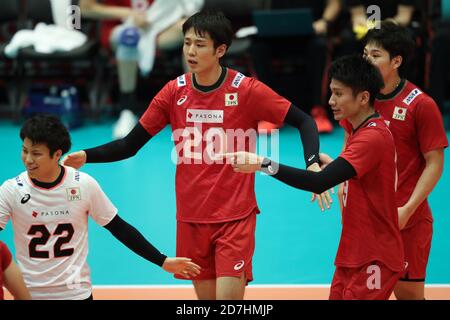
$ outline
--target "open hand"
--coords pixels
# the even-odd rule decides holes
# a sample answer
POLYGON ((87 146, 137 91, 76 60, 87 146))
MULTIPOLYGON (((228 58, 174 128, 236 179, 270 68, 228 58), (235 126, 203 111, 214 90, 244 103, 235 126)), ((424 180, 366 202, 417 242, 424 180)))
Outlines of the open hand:
MULTIPOLYGON (((319 207, 320 207, 321 211, 324 211, 324 206, 328 209, 330 209, 330 206, 332 202, 333 202, 329 191, 326 191, 319 195, 317 194, 312 194, 311 202, 313 202, 317 199, 319 207)), ((307 168, 307 170, 316 172, 320 172, 322 170, 320 166, 316 163, 314 163, 307 168)), ((334 189, 332 188, 330 190, 334 195, 334 189)), ((321 160, 322 162, 322 157, 321 160)))
POLYGON ((187 278, 195 277, 200 274, 201 267, 198 265, 192 262, 192 259, 181 257, 177 257, 173 258, 167 257, 163 263, 162 267, 166 272, 177 274, 187 278))
POLYGON ((87 158, 85 151, 81 150, 83 151, 79 151, 71 153, 65 156, 62 161, 62 165, 67 166, 74 167, 72 168, 78 169, 83 166, 86 162, 87 158))
POLYGON ((238 152, 232 153, 226 153, 221 156, 227 159, 227 163, 230 163, 233 168, 235 172, 246 173, 253 173, 261 169, 261 165, 264 158, 253 153, 242 151, 238 152))

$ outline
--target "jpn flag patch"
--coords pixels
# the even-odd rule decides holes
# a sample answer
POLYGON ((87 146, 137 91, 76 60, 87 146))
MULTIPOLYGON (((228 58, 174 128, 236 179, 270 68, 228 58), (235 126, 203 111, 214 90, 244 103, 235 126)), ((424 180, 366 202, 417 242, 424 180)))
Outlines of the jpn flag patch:
POLYGON ((405 121, 407 110, 406 108, 397 107, 397 105, 394 110, 392 118, 397 120, 404 121, 405 121))
POLYGON ((225 95, 225 106, 237 106, 238 104, 238 94, 236 93, 228 93, 226 94, 225 95))
POLYGON ((67 196, 68 201, 77 201, 81 200, 81 197, 80 188, 76 187, 72 187, 74 188, 66 188, 67 196))

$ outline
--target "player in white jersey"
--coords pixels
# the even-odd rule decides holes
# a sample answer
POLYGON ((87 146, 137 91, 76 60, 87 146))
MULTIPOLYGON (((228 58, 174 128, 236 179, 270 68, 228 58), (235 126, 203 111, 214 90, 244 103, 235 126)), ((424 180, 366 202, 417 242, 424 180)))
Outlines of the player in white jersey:
POLYGON ((27 286, 33 299, 92 299, 92 290, 90 272, 87 262, 88 246, 88 217, 90 216, 100 225, 106 228, 120 241, 137 254, 161 267, 168 272, 190 277, 199 275, 200 267, 187 258, 169 258, 162 254, 133 227, 119 217, 116 208, 107 197, 95 179, 87 174, 68 167, 59 166, 59 158, 69 150, 71 145, 69 133, 59 119, 53 116, 43 115, 29 119, 23 126, 19 135, 23 141, 22 156, 26 171, 14 178, 6 181, 0 188, 0 231, 11 218, 13 226, 16 255, 27 286))

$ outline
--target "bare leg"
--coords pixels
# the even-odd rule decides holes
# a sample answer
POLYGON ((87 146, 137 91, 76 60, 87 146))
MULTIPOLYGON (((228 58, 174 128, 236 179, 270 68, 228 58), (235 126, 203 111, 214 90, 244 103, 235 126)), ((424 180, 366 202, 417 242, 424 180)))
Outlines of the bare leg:
POLYGON ((125 52, 119 53, 118 50, 120 50, 118 43, 120 35, 126 27, 125 25, 120 25, 115 27, 110 37, 110 43, 111 47, 115 52, 117 60, 117 65, 119 85, 119 91, 122 93, 131 93, 135 91, 137 82, 137 59, 126 54, 126 56, 121 56, 125 52))
POLYGON ((119 60, 117 62, 120 95, 119 98, 119 102, 115 107, 113 111, 114 113, 120 111, 120 115, 116 123, 113 128, 113 139, 119 139, 125 137, 134 127, 137 123, 137 119, 134 113, 138 111, 138 108, 135 97, 135 92, 137 84, 137 61, 119 60))
POLYGON ((217 283, 216 294, 217 300, 243 300, 244 296, 246 283, 246 279, 244 273, 240 278, 234 277, 221 277, 217 278, 217 283))
POLYGON ((198 299, 201 300, 215 300, 216 298, 216 279, 212 279, 210 280, 194 280, 193 283, 196 293, 198 299))
POLYGON ((394 291, 395 295, 398 300, 423 300, 425 299, 424 292, 424 282, 414 282, 402 281, 398 281, 395 287, 394 291))
POLYGON ((135 91, 137 82, 137 61, 129 61, 117 60, 118 68, 118 72, 120 92, 123 93, 131 93, 135 91))

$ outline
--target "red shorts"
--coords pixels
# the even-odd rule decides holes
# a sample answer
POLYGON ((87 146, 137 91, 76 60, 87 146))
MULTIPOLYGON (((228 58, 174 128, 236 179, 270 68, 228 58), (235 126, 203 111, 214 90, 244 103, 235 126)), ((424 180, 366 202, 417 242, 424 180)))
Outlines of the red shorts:
MULTIPOLYGON (((196 223, 177 222, 177 248, 176 253, 178 257, 186 257, 190 258, 202 268, 200 275, 189 280, 200 280, 215 279, 219 277, 240 277, 244 273, 248 283, 253 280, 252 271, 252 260, 255 244, 256 213, 253 213, 245 218, 238 220, 221 223, 202 224, 196 223)), ((176 275, 176 279, 182 279, 187 280, 184 277, 176 275)))
POLYGON ((384 264, 377 261, 374 261, 361 267, 355 268, 336 267, 333 279, 331 286, 329 300, 388 300, 398 280, 403 273, 404 272, 395 272, 386 267, 384 264))
POLYGON ((401 233, 404 246, 405 260, 407 262, 406 267, 406 271, 399 281, 409 281, 418 282, 425 281, 426 271, 431 245, 433 230, 432 222, 428 220, 422 220, 410 228, 402 230, 401 233))

